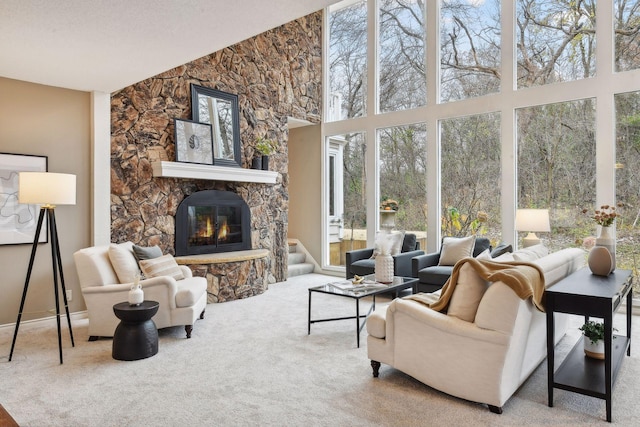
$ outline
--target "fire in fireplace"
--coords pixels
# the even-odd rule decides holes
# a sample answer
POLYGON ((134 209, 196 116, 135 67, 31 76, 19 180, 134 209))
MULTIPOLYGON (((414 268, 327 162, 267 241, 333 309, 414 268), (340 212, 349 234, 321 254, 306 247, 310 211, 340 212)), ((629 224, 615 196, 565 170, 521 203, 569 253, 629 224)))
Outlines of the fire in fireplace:
POLYGON ((193 194, 184 199, 178 208, 176 215, 176 256, 233 251, 251 249, 250 232, 250 212, 248 206, 241 197, 232 192, 213 190, 205 190, 193 194))

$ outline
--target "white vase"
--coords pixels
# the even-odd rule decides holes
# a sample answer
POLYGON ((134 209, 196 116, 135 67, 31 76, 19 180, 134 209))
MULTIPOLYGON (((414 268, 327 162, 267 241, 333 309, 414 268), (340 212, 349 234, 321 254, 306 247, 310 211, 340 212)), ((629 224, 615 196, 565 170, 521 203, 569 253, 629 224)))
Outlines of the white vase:
POLYGON ((600 359, 604 359, 604 340, 600 340, 595 343, 596 344, 592 343, 591 339, 583 335, 583 339, 584 351, 587 356, 593 358, 600 359))
POLYGON ((611 254, 612 262, 611 272, 615 270, 616 266, 616 242, 612 227, 610 226, 602 226, 599 235, 596 239, 595 246, 599 246, 607 248, 611 254))
POLYGON ((140 284, 134 284, 129 292, 128 297, 128 301, 131 306, 137 306, 141 304, 144 300, 144 293, 140 284))
POLYGON ((394 260, 392 256, 387 254, 378 254, 375 259, 375 278, 376 282, 383 283, 390 283, 393 281, 394 273, 394 260))

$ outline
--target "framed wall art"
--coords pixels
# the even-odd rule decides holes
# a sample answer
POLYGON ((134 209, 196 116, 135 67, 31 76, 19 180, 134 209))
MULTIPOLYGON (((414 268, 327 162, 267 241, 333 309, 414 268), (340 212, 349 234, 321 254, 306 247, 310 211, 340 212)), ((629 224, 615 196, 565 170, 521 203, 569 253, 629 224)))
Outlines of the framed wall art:
MULTIPOLYGON (((34 240, 40 208, 40 205, 20 204, 18 197, 18 186, 19 172, 48 172, 48 158, 44 156, 0 153, 0 245, 21 244, 32 244, 34 240)), ((45 215, 43 226, 37 241, 42 243, 47 242, 47 224, 45 215)))
POLYGON ((214 161, 212 139, 212 128, 211 124, 205 123, 199 123, 194 121, 179 119, 174 119, 175 123, 175 141, 176 161, 180 162, 213 165, 214 161))

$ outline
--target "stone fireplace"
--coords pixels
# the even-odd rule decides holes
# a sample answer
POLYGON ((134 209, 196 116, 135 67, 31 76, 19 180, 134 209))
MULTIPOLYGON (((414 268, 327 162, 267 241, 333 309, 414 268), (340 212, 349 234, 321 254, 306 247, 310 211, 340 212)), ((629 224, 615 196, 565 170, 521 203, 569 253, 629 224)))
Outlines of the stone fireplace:
POLYGON ((176 226, 176 256, 216 253, 245 250, 251 249, 251 230, 250 211, 246 202, 238 195, 230 191, 204 190, 195 193, 185 198, 178 207, 175 220, 176 226))
MULTIPOLYGON (((209 284, 209 302, 221 302, 255 295, 264 291, 270 283, 287 280, 288 185, 288 116, 314 123, 320 123, 322 84, 322 10, 312 14, 116 91, 111 96, 111 236, 113 243, 130 241, 141 246, 158 245, 164 253, 176 255, 182 265, 188 265, 196 275, 207 277, 209 284), (224 167, 212 165, 179 164, 195 173, 154 173, 154 165, 165 163, 175 166, 175 119, 190 119, 192 115, 190 88, 191 83, 237 95, 240 115, 241 167, 224 167), (176 221, 178 207, 190 195, 209 190, 228 191, 242 198, 249 208, 249 228, 243 226, 239 236, 250 235, 241 245, 248 244, 249 249, 239 249, 235 240, 218 253, 221 240, 218 236, 194 239, 200 253, 181 255, 176 235, 179 228, 176 221), (278 151, 270 156, 269 171, 274 177, 272 182, 252 179, 259 172, 250 169, 257 139, 263 135, 278 142, 278 151)), ((238 211, 226 212, 220 207, 200 213, 197 208, 192 215, 203 218, 206 236, 208 216, 210 224, 221 226, 221 217, 227 217, 228 234, 238 219, 238 211)))

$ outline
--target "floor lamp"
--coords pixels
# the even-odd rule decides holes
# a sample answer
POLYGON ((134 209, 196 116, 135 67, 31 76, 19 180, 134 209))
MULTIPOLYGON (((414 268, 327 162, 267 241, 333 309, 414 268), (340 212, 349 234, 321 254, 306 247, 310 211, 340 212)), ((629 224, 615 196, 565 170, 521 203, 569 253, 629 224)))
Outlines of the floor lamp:
POLYGON ((8 360, 11 361, 19 328, 38 244, 38 242, 44 219, 46 213, 49 226, 49 234, 51 245, 51 253, 53 272, 53 283, 54 287, 60 364, 63 362, 60 316, 60 310, 58 284, 58 273, 60 277, 60 282, 72 346, 74 346, 74 342, 66 296, 66 292, 62 266, 58 236, 55 218, 55 205, 74 205, 76 201, 76 175, 42 172, 19 172, 18 197, 20 204, 40 204, 41 206, 25 282, 11 347, 10 355, 8 360))

